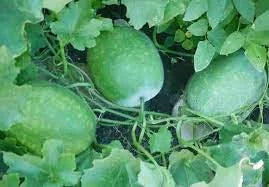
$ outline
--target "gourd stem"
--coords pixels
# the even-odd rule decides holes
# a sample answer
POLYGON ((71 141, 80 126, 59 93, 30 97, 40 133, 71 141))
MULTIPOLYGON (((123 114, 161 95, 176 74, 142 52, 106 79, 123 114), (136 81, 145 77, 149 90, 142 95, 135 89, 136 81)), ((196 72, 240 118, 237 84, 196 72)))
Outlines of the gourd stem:
POLYGON ((152 155, 142 146, 137 142, 135 133, 138 123, 139 122, 135 122, 132 129, 132 138, 134 146, 140 151, 146 155, 149 159, 157 168, 159 167, 158 163, 157 163, 152 155))
POLYGON ((142 98, 144 97, 140 98, 140 104, 141 108, 140 106, 140 111, 139 115, 141 119, 139 120, 142 121, 142 127, 138 142, 139 142, 140 145, 143 139, 146 128, 146 123, 147 125, 144 111, 144 98, 142 98))

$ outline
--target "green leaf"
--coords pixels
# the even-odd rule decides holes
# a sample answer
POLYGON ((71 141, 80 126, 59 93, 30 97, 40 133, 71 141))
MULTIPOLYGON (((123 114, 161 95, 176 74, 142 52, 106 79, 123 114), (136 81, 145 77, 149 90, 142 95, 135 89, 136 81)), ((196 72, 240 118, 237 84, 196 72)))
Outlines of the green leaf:
POLYGON ((185 33, 180 29, 178 29, 175 34, 174 41, 177 42, 181 42, 185 40, 185 33))
POLYGON ((212 46, 208 40, 204 40, 206 41, 200 41, 196 50, 194 57, 194 68, 196 72, 201 71, 207 67, 209 65, 213 58, 215 54, 216 50, 214 46, 212 46))
POLYGON ((212 180, 214 176, 213 172, 211 170, 207 164, 206 159, 200 156, 194 156, 194 154, 188 150, 183 150, 179 152, 174 152, 170 155, 169 160, 169 170, 173 177, 175 181, 177 186, 189 186, 194 183, 202 181, 206 181, 208 182, 212 180))
POLYGON ((224 17, 224 14, 229 0, 208 0, 208 6, 207 17, 210 25, 213 29, 221 22, 224 17))
POLYGON ((169 21, 175 17, 179 15, 183 15, 185 13, 187 6, 188 5, 190 0, 169 0, 169 2, 166 7, 165 9, 164 16, 164 20, 163 18, 162 23, 165 23, 169 21))
POLYGON ((0 90, 0 104, 1 102, 0 109, 0 130, 5 131, 7 130, 13 125, 23 121, 24 117, 23 110, 25 109, 21 106, 26 106, 28 95, 29 97, 29 91, 31 91, 31 87, 29 86, 23 86, 19 87, 12 85, 6 85, 8 86, 2 85, 2 87, 0 90), (21 93, 19 94, 16 93, 21 93))
POLYGON ((227 55, 234 52, 238 50, 243 46, 245 42, 245 38, 244 37, 240 32, 236 31, 232 33, 231 33, 226 39, 223 44, 220 52, 221 55, 227 55))
POLYGON ((165 48, 169 48, 173 46, 174 42, 174 38, 171 36, 167 36, 169 37, 166 37, 163 46, 164 44, 165 48))
POLYGON ((251 159, 255 158, 258 152, 265 151, 265 152, 269 152, 269 132, 266 131, 261 128, 259 128, 250 133, 251 134, 241 133, 238 135, 233 136, 232 141, 231 141, 219 144, 214 146, 210 146, 207 148, 211 155, 217 162, 226 167, 229 167, 233 165, 238 162, 245 157, 249 157, 251 159))
POLYGON ((19 187, 19 183, 20 183, 18 174, 7 174, 9 175, 4 175, 2 180, 0 182, 0 187, 19 187))
POLYGON ((240 162, 228 168, 226 168, 218 166, 216 170, 216 173, 214 178, 211 182, 207 184, 204 182, 202 182, 191 185, 191 187, 225 187, 230 186, 237 187, 242 186, 243 182, 242 177, 243 179, 243 168, 247 166, 245 165, 251 166, 252 171, 253 170, 262 169, 263 163, 262 161, 255 164, 251 163, 250 162, 248 158, 243 158, 243 159, 239 161, 240 162))
POLYGON ((190 4, 188 6, 185 14, 183 20, 186 21, 192 21, 197 19, 205 13, 208 9, 208 1, 206 0, 191 0, 190 4))
MULTIPOLYGON (((22 155, 23 154, 27 153, 28 152, 27 148, 20 144, 16 138, 10 137, 5 137, 4 139, 0 139, 0 151, 11 152, 22 155)), ((1 173, 1 168, 0 171, 1 173)))
POLYGON ((256 19, 253 25, 252 24, 252 28, 256 31, 269 31, 269 21, 268 23, 269 17, 269 10, 268 10, 262 14, 256 18, 256 19))
POLYGON ((111 154, 111 151, 114 149, 123 149, 121 142, 119 140, 116 140, 112 141, 108 144, 104 146, 106 147, 102 149, 102 156, 105 157, 111 154))
POLYGON ((76 158, 76 160, 77 170, 82 172, 83 171, 86 169, 88 169, 92 167, 93 167, 93 161, 96 159, 100 159, 102 158, 102 154, 97 152, 93 149, 90 148, 83 152, 79 154, 76 158))
POLYGON ((245 54, 253 66, 259 71, 264 71, 264 69, 267 59, 267 52, 266 48, 260 45, 253 43, 246 48, 245 54))
POLYGON ((182 43, 182 47, 186 50, 190 50, 193 49, 194 45, 192 40, 188 39, 184 40, 184 42, 182 43))
POLYGON ((96 44, 95 38, 100 34, 100 31, 111 30, 113 26, 111 20, 106 18, 95 18, 95 13, 91 6, 90 1, 86 0, 80 0, 82 1, 74 2, 70 3, 70 5, 59 13, 59 17, 58 21, 51 23, 50 27, 55 34, 57 34, 58 39, 65 45, 71 43, 73 47, 79 50, 83 50, 87 47, 90 48, 95 46, 96 44))
POLYGON ((38 52, 40 48, 42 48, 46 46, 46 42, 43 34, 42 33, 44 32, 40 24, 26 24, 25 31, 26 29, 26 34, 28 42, 30 45, 30 51, 33 55, 37 52, 38 52))
POLYGON ((171 145, 172 137, 171 133, 167 128, 163 127, 159 129, 158 133, 153 133, 155 134, 151 135, 149 142, 150 146, 151 153, 158 152, 164 153, 169 152, 171 145))
POLYGON ((211 44, 215 47, 217 52, 220 52, 221 48, 227 37, 227 35, 225 31, 222 27, 216 27, 207 33, 207 37, 211 44))
POLYGON ((4 162, 9 166, 8 173, 19 173, 21 176, 26 178, 22 186, 26 187, 37 186, 69 186, 74 185, 78 183, 80 177, 80 173, 74 171, 76 167, 75 162, 75 155, 67 153, 63 153, 63 142, 56 140, 47 140, 44 144, 42 151, 43 154, 43 158, 26 154, 22 156, 20 156, 10 152, 4 152, 4 162))
POLYGON ((200 19, 196 22, 195 22, 192 24, 187 28, 189 32, 190 31, 194 36, 202 36, 206 35, 206 34, 208 30, 208 23, 207 19, 201 18, 203 19, 200 19))
POLYGON ((137 175, 139 171, 139 162, 133 157, 131 153, 126 150, 120 149, 113 149, 110 155, 103 159, 93 160, 93 167, 85 171, 82 177, 81 181, 82 187, 90 187, 88 186, 97 187, 112 187, 116 186, 123 187, 127 186, 134 187, 139 187, 137 180, 137 175))
POLYGON ((140 162, 140 168, 141 168, 140 172, 138 176, 138 182, 144 187, 175 187, 175 183, 171 175, 166 168, 162 167, 157 167, 154 165, 141 161, 140 162))
POLYGON ((250 28, 249 31, 246 36, 246 41, 249 42, 255 43, 261 45, 265 45, 269 46, 269 30, 267 31, 256 31, 250 28))
POLYGON ((253 21, 255 14, 255 3, 251 0, 233 0, 235 6, 238 11, 242 17, 251 22, 253 22, 253 21))
POLYGON ((129 23, 134 26, 134 28, 138 30, 143 27, 146 23, 148 23, 150 28, 151 27, 160 24, 164 17, 164 15, 165 9, 169 1, 170 0, 153 0, 155 1, 149 0, 138 1, 128 0, 122 0, 122 2, 127 8, 127 12, 126 16, 130 19, 129 23))
POLYGON ((13 83, 19 72, 19 70, 15 65, 15 61, 12 57, 10 53, 6 47, 4 46, 0 46, 0 81, 1 85, 6 84, 13 84, 13 83))
POLYGON ((65 6, 67 4, 72 1, 74 0, 56 0, 58 1, 52 0, 43 0, 43 8, 46 8, 55 12, 56 13, 60 12, 65 6))
POLYGON ((261 0, 257 0, 256 5, 255 3, 256 7, 256 17, 257 17, 269 9, 269 1, 261 0))
POLYGON ((27 43, 24 36, 24 28, 26 23, 35 23, 39 22, 43 20, 42 8, 42 4, 41 0, 0 0, 0 22, 2 26, 0 30, 0 46, 5 44, 11 52, 13 56, 18 56, 24 52, 27 48, 27 43))

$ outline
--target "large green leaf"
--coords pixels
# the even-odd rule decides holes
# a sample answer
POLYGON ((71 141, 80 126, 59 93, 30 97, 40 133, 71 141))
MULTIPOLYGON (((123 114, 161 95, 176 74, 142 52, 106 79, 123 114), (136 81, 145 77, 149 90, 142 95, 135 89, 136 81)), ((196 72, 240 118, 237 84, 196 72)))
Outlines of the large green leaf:
POLYGON ((221 21, 224 17, 224 14, 227 7, 227 4, 229 0, 208 0, 208 7, 207 16, 209 23, 212 28, 215 28, 221 21))
POLYGON ((265 47, 254 43, 253 43, 249 45, 248 45, 246 49, 245 54, 253 66, 259 71, 264 71, 264 67, 266 63, 267 59, 267 51, 265 47))
POLYGON ((200 41, 198 44, 197 49, 194 56, 194 67, 196 72, 201 71, 207 67, 210 63, 214 56, 216 51, 216 48, 210 44, 211 43, 207 40, 203 41, 200 41))
POLYGON ((137 180, 137 175, 139 171, 139 161, 134 158, 131 153, 125 150, 119 149, 113 149, 110 155, 103 159, 98 159, 93 161, 93 167, 85 171, 84 175, 82 177, 81 181, 82 187, 113 187, 115 186, 120 187, 124 187, 128 186, 133 187, 139 187, 137 180))
POLYGON ((191 185, 191 187, 225 187, 229 186, 234 187, 239 187, 243 185, 243 169, 245 169, 247 167, 251 167, 250 170, 255 171, 255 170, 259 170, 262 171, 263 163, 262 161, 255 164, 251 163, 250 162, 248 158, 243 158, 236 164, 228 168, 221 167, 217 167, 215 176, 213 180, 209 183, 207 184, 204 182, 194 183, 196 184, 191 185))
POLYGON ((13 56, 18 56, 24 52, 27 48, 27 44, 26 40, 24 36, 24 29, 26 23, 35 23, 39 22, 43 20, 43 15, 41 11, 42 9, 42 0, 0 0, 0 23, 1 27, 0 32, 0 45, 6 45, 11 52, 13 56))
POLYGON ((164 16, 164 20, 163 18, 162 23, 165 23, 169 21, 175 17, 179 15, 183 15, 185 13, 188 3, 189 5, 189 0, 169 0, 169 2, 166 7, 165 9, 164 16))
POLYGON ((226 39, 223 44, 221 48, 220 54, 223 55, 227 55, 234 52, 238 50, 243 46, 245 42, 245 37, 238 31, 234 31, 236 32, 231 33, 226 39))
POLYGON ((43 0, 43 7, 53 11, 57 13, 61 11, 65 6, 67 4, 72 1, 74 0, 56 0, 58 1, 52 0, 43 0))
POLYGON ((0 46, 0 81, 1 85, 6 84, 13 84, 13 83, 19 72, 19 70, 15 65, 15 61, 12 57, 8 49, 4 46, 0 46))
POLYGON ((191 152, 187 150, 183 150, 179 152, 174 152, 170 155, 169 160, 169 170, 173 177, 175 181, 177 186, 182 186, 186 187, 197 182, 204 181, 208 182, 211 181, 214 176, 213 172, 208 165, 205 158, 200 156, 196 156, 191 152))
POLYGON ((75 155, 66 153, 63 152, 63 143, 57 140, 47 140, 44 144, 42 151, 43 154, 43 158, 38 157, 27 154, 20 156, 10 152, 4 152, 4 162, 9 166, 8 173, 19 173, 21 177, 25 177, 25 180, 22 185, 23 187, 44 186, 52 186, 56 187, 77 185, 80 177, 80 173, 74 171, 76 167, 75 162, 75 155))
POLYGON ((153 0, 155 1, 149 0, 140 0, 136 1, 132 0, 124 0, 120 1, 127 7, 127 17, 130 18, 130 19, 129 23, 134 26, 135 30, 136 28, 137 30, 141 28, 147 23, 149 24, 149 27, 160 24, 164 17, 164 15, 165 9, 169 1, 170 0, 153 0))
POLYGON ((216 27, 207 33, 208 40, 209 40, 211 44, 215 47, 218 52, 220 52, 221 48, 227 37, 227 34, 223 28, 219 26, 216 27))
POLYGON ((151 153, 158 152, 164 153, 169 152, 171 145, 172 137, 171 133, 167 128, 163 127, 159 129, 158 133, 153 133, 155 134, 151 135, 149 142, 150 146, 151 153))
POLYGON ((139 184, 140 184, 144 187, 175 187, 175 183, 172 176, 168 171, 166 168, 158 166, 157 168, 155 165, 147 163, 147 162, 140 161, 140 167, 141 169, 139 174, 138 177, 139 184))
POLYGON ((19 178, 18 174, 7 174, 9 175, 4 175, 1 181, 0 182, 0 187, 19 187, 19 178))
POLYGON ((236 8, 243 18, 244 18, 250 22, 254 22, 253 21, 255 14, 255 3, 251 0, 233 0, 234 4, 236 8))
POLYGON ((252 27, 253 27, 255 31, 269 31, 269 21, 268 23, 269 17, 269 10, 268 10, 262 14, 256 18, 256 19, 252 27))
POLYGON ((206 0, 191 0, 190 4, 188 6, 185 14, 183 20, 186 21, 192 21, 197 19, 205 13, 208 9, 208 1, 206 0))
POLYGON ((260 15, 269 9, 269 1, 261 0, 257 0, 256 5, 255 3, 256 7, 256 17, 260 15))
POLYGON ((255 31, 254 29, 250 28, 249 28, 247 33, 246 34, 246 42, 249 43, 247 42, 255 43, 261 45, 265 45, 269 46, 269 30, 267 31, 255 31))
POLYGON ((26 29, 25 27, 26 32, 26 36, 29 44, 30 46, 30 52, 34 55, 37 51, 38 53, 39 49, 45 47, 47 45, 45 40, 43 32, 44 32, 40 24, 26 24, 26 29))
POLYGON ((86 46, 87 48, 94 47, 96 43, 95 39, 100 33, 100 31, 107 30, 112 30, 112 20, 105 18, 95 18, 95 13, 94 9, 92 9, 90 1, 86 0, 81 0, 78 2, 73 2, 67 7, 60 12, 58 17, 58 21, 51 23, 51 28, 53 33, 57 34, 58 39, 65 45, 71 43, 73 47, 79 50, 84 50, 86 46))
POLYGON ((208 23, 207 19, 203 18, 201 19, 200 19, 192 24, 187 28, 189 32, 190 31, 194 36, 202 36, 206 35, 206 34, 208 30, 208 23))

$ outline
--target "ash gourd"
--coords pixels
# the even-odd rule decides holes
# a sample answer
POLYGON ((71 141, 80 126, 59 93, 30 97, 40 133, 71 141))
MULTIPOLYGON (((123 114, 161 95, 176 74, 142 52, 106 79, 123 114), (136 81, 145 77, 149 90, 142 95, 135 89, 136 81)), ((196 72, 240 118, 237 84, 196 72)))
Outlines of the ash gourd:
POLYGON ((97 40, 96 46, 88 50, 88 65, 90 72, 90 74, 97 88, 103 95, 107 99, 121 106, 130 107, 138 106, 142 97, 145 102, 156 96, 162 87, 164 79, 164 72, 162 62, 157 50, 151 40, 143 33, 129 27, 120 27, 116 27, 111 31, 103 32, 97 40))
POLYGON ((30 85, 26 85, 19 87, 15 86, 8 89, 0 90, 0 101, 7 102, 7 106, 7 110, 12 111, 14 123, 7 132, 7 135, 14 137, 21 143, 30 149, 30 151, 36 154, 41 155, 42 144, 49 139, 57 139, 62 141, 64 145, 64 151, 77 154, 88 148, 95 138, 96 122, 96 118, 90 107, 78 96, 69 90, 58 85, 46 82, 35 82, 30 85), (13 105, 8 105, 8 103, 13 102, 17 102, 13 105))
POLYGON ((228 116, 237 111, 243 107, 247 107, 259 101, 266 88, 267 78, 265 71, 259 72, 252 66, 242 50, 241 50, 228 56, 218 56, 205 70, 196 73, 192 76, 187 85, 185 91, 186 104, 192 109, 208 116, 228 116))

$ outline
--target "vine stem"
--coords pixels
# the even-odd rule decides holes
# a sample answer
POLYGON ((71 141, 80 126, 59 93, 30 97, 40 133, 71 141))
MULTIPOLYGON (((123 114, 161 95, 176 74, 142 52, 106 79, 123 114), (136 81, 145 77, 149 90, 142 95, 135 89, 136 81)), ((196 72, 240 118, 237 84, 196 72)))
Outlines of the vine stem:
MULTIPOLYGON (((96 92, 95 90, 90 90, 88 91, 92 94, 97 98, 106 104, 112 107, 113 108, 125 111, 134 112, 139 113, 140 111, 140 109, 136 108, 132 108, 124 107, 117 105, 105 99, 97 93, 96 92)), ((145 111, 145 114, 158 116, 163 117, 170 117, 170 115, 162 113, 147 111, 145 111)))
POLYGON ((60 51, 63 63, 64 67, 64 75, 68 74, 67 73, 68 67, 68 63, 65 55, 65 51, 63 43, 61 41, 59 42, 60 46, 60 51))
POLYGON ((206 116, 198 112, 192 110, 188 108, 185 108, 185 110, 193 114, 201 117, 214 124, 216 124, 217 127, 223 127, 224 125, 224 123, 208 116, 206 116))
POLYGON ((179 122, 178 123, 176 128, 176 132, 177 138, 179 143, 186 147, 188 147, 194 150, 198 153, 200 154, 210 161, 215 165, 218 167, 222 168, 222 166, 214 159, 209 155, 200 149, 192 145, 192 144, 185 141, 181 138, 180 133, 180 129, 182 122, 183 121, 179 122))
POLYGON ((137 141, 135 133, 136 129, 138 125, 138 122, 135 122, 132 129, 132 138, 134 146, 140 151, 146 155, 149 159, 157 168, 159 167, 158 163, 157 163, 152 155, 138 142, 137 141))

